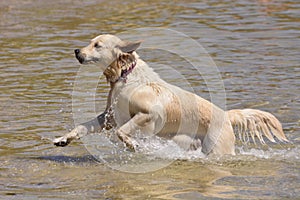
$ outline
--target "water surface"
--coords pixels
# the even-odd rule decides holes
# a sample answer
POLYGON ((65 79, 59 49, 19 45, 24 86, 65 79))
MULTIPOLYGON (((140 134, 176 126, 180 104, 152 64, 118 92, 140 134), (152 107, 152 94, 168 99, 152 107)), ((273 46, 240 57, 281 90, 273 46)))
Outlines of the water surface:
MULTIPOLYGON (((0 199, 191 199, 300 199, 299 137, 300 77, 300 22, 299 18, 300 4, 296 1, 222 1, 216 0, 207 2, 179 1, 133 1, 127 2, 115 0, 107 1, 75 1, 67 0, 37 1, 0 1, 0 103, 0 199), (293 143, 259 147, 237 148, 237 155, 220 158, 181 158, 173 157, 175 161, 165 168, 149 173, 137 174, 125 173, 110 169, 108 166, 95 160, 89 153, 82 142, 76 142, 65 148, 55 148, 46 138, 52 138, 67 133, 74 125, 72 102, 73 90, 81 67, 73 55, 73 50, 87 44, 90 39, 101 33, 120 34, 124 31, 144 27, 162 27, 176 30, 187 35, 201 44, 213 58, 219 69, 225 87, 227 109, 242 108, 256 108, 271 112, 282 122, 286 135, 293 143)), ((188 83, 196 93, 207 99, 211 96, 202 77, 193 71, 185 61, 165 51, 151 51, 146 49, 139 52, 141 57, 153 64, 155 69, 167 81, 184 87, 188 83), (176 70, 186 79, 178 79, 177 75, 169 72, 165 65, 177 66, 176 70)), ((96 111, 100 112, 105 108, 106 94, 108 87, 105 79, 100 77, 96 98, 87 92, 82 91, 82 99, 74 105, 76 109, 84 108, 97 100, 96 111)), ((88 119, 94 115, 92 111, 83 109, 88 119)), ((95 76, 95 70, 87 74, 92 80, 95 76)), ((190 47, 191 52, 198 52, 190 47)))

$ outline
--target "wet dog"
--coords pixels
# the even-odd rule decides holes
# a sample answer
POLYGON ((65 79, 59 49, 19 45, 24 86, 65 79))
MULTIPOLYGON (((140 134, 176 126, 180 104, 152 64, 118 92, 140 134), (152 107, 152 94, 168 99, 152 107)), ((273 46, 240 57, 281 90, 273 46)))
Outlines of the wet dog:
POLYGON ((75 50, 75 55, 78 61, 82 64, 98 63, 99 70, 103 70, 107 80, 111 87, 108 95, 107 104, 105 111, 94 119, 76 127, 69 133, 53 141, 56 146, 67 146, 73 139, 78 139, 92 132, 99 132, 103 129, 115 128, 115 133, 118 137, 129 149, 135 150, 139 144, 133 138, 134 134, 139 130, 142 134, 151 135, 155 135, 160 137, 174 140, 178 145, 187 150, 201 148, 203 153, 208 154, 235 154, 235 136, 234 129, 241 139, 251 136, 254 141, 256 137, 262 143, 264 143, 264 137, 268 138, 270 141, 275 142, 274 136, 280 141, 288 141, 283 132, 280 122, 270 113, 254 109, 231 110, 225 111, 208 101, 197 95, 170 84, 161 79, 138 55, 136 51, 142 42, 126 42, 113 35, 101 35, 91 40, 90 44, 84 48, 75 50))

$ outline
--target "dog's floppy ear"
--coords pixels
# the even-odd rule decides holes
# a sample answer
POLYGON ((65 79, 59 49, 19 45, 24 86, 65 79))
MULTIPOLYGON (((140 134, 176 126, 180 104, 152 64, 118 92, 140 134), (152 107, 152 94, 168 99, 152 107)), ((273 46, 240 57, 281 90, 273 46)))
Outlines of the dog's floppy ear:
POLYGON ((117 46, 122 52, 127 53, 131 53, 137 49, 140 45, 142 41, 138 41, 134 42, 123 41, 120 45, 117 46))

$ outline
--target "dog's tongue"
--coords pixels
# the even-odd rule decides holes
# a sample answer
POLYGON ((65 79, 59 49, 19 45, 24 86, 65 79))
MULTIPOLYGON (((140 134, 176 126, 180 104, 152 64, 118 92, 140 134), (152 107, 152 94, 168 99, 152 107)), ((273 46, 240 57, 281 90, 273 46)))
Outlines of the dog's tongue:
POLYGON ((134 68, 136 64, 135 62, 133 63, 132 64, 129 68, 122 70, 121 75, 122 78, 126 78, 129 73, 131 73, 134 68))
POLYGON ((125 70, 122 70, 121 75, 122 78, 125 78, 127 75, 128 70, 127 69, 123 69, 125 70))

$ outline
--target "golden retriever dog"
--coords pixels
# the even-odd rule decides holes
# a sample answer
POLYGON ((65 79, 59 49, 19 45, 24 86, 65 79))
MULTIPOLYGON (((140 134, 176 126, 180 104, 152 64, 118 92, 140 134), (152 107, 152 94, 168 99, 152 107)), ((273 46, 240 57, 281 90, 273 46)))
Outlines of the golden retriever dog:
POLYGON ((282 130, 281 123, 270 113, 254 109, 240 109, 225 111, 208 101, 197 95, 170 84, 161 79, 137 54, 136 49, 140 46, 141 42, 133 42, 123 41, 116 36, 107 34, 108 35, 100 35, 91 40, 90 44, 84 48, 75 50, 75 55, 78 61, 82 64, 89 64, 93 63, 99 65, 99 70, 103 70, 107 80, 111 87, 108 95, 107 104, 105 111, 94 119, 76 127, 69 133, 61 137, 57 138, 53 141, 56 146, 67 146, 72 140, 81 138, 89 133, 96 132, 100 132, 104 129, 114 128, 115 133, 122 142, 130 149, 134 151, 140 144, 133 138, 137 132, 151 136, 152 135, 173 140, 181 147, 188 150, 194 150, 198 148, 205 154, 216 154, 220 155, 227 154, 235 155, 235 131, 243 142, 250 138, 255 142, 255 137, 264 144, 264 137, 268 138, 271 142, 276 142, 274 138, 280 141, 288 141, 282 130))

